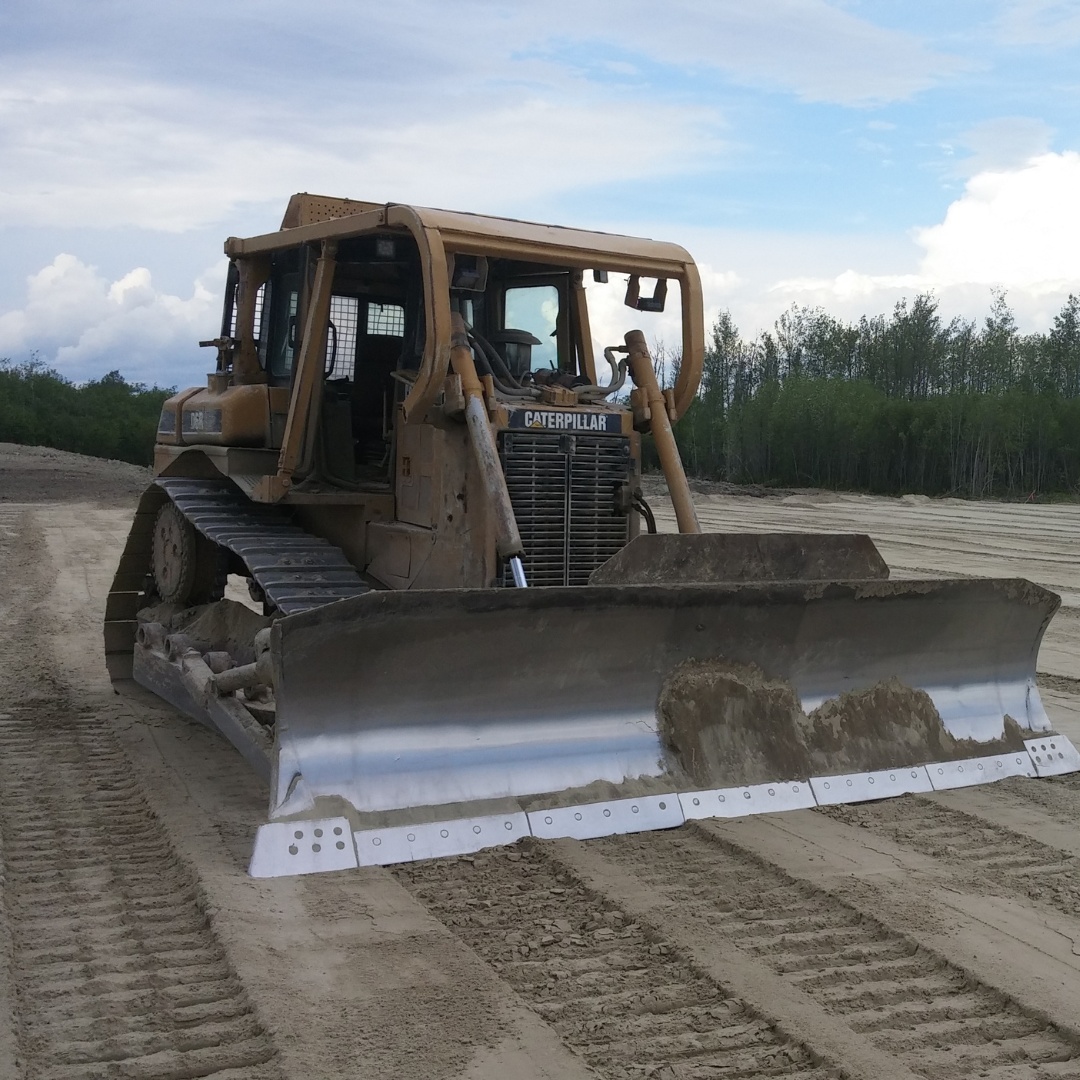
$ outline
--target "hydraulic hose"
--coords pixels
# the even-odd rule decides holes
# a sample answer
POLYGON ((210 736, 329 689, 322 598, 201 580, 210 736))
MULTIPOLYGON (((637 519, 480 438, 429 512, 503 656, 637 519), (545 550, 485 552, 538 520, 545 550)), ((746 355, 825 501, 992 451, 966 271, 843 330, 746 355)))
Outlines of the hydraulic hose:
POLYGON ((467 333, 475 355, 478 351, 481 360, 485 362, 489 368, 496 387, 500 392, 510 397, 535 399, 539 396, 537 391, 521 385, 513 376, 496 350, 480 335, 473 329, 467 333), (503 375, 496 374, 496 366, 503 375))

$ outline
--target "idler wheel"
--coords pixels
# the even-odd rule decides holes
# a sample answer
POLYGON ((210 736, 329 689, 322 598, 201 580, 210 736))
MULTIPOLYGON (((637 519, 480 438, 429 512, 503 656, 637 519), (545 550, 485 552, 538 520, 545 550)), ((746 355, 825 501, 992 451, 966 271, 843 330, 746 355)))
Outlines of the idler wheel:
POLYGON ((168 503, 160 509, 155 521, 153 540, 153 578, 158 593, 163 601, 183 604, 190 598, 196 579, 197 553, 196 531, 174 504, 168 503))

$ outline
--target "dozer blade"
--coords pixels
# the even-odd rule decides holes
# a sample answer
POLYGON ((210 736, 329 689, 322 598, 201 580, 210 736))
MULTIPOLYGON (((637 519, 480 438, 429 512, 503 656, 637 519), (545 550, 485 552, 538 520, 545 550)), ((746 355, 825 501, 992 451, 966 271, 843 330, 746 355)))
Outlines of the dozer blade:
POLYGON ((586 837, 680 824, 687 818, 853 801, 1080 766, 1071 744, 1051 731, 1035 682, 1035 665, 1042 634, 1059 601, 1055 595, 1025 580, 972 579, 685 585, 595 585, 579 588, 373 593, 282 619, 272 633, 278 723, 270 824, 261 828, 252 865, 254 875, 293 873, 466 852, 526 835, 586 837))

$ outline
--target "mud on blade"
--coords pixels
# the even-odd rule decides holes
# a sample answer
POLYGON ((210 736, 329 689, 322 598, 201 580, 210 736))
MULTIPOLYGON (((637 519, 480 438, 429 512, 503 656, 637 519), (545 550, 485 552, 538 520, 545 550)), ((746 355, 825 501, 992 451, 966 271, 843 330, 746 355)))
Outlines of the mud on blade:
POLYGON ((994 753, 1050 726, 1035 685, 1035 665, 1042 634, 1059 601, 1055 595, 1022 579, 634 586, 370 594, 281 620, 274 629, 273 652, 278 710, 277 757, 271 816, 279 819, 321 807, 358 818, 411 809, 413 819, 451 815, 416 811, 451 804, 481 813, 487 800, 516 800, 527 809, 612 793, 611 784, 630 794, 743 785, 789 778, 901 766, 994 753))

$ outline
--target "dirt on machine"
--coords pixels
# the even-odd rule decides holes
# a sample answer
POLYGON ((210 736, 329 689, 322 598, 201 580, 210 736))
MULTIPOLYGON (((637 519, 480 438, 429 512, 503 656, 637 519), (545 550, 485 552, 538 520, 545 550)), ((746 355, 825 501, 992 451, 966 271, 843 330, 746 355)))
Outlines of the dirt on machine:
POLYGON ((303 195, 293 196, 278 231, 225 243, 230 265, 215 361, 205 388, 188 388, 165 402, 158 425, 153 483, 141 498, 106 608, 105 649, 113 681, 135 680, 227 737, 270 784, 270 811, 256 838, 250 872, 265 877, 460 854, 530 836, 583 838, 681 825, 686 820, 840 803, 1080 768, 1077 751, 1051 729, 1034 680, 1039 645, 1059 598, 1024 579, 893 580, 870 538, 864 535, 701 533, 672 429, 698 392, 705 348, 701 284, 691 255, 671 243, 440 210, 303 195), (680 532, 658 536, 640 484, 645 435, 662 465, 680 532), (682 355, 671 387, 664 388, 646 342, 680 318, 682 355), (595 344, 589 305, 610 325, 623 313, 621 341, 595 344))

